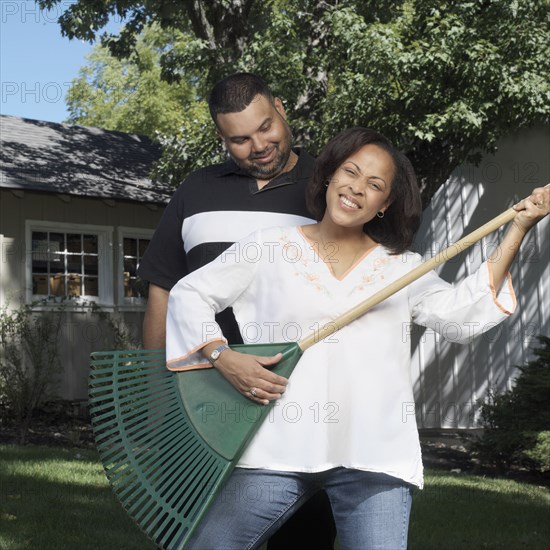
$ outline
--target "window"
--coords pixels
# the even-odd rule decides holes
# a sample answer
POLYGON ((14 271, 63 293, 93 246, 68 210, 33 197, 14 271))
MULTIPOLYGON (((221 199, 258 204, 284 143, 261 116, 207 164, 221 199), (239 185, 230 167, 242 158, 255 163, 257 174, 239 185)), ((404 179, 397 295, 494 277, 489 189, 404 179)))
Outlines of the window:
POLYGON ((119 303, 140 305, 144 304, 148 295, 148 283, 140 278, 137 274, 137 269, 141 260, 150 241, 151 233, 144 233, 135 229, 121 227, 119 230, 119 253, 121 260, 119 263, 122 275, 119 279, 119 303))
POLYGON ((45 295, 78 297, 82 296, 99 297, 98 272, 99 259, 98 252, 98 236, 94 234, 78 233, 65 233, 45 231, 32 231, 32 295, 45 295))
POLYGON ((47 222, 34 222, 28 221, 27 226, 28 243, 31 242, 28 269, 30 281, 30 298, 35 299, 49 296, 58 297, 70 297, 74 299, 89 299, 101 303, 112 303, 111 278, 110 271, 112 266, 109 236, 111 232, 102 227, 86 226, 73 226, 69 224, 51 224, 47 222))

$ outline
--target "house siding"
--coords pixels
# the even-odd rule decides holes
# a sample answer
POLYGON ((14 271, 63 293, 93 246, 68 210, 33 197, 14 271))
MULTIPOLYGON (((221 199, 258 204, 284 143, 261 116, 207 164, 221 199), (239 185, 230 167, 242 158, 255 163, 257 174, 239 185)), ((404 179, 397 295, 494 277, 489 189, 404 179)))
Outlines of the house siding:
MULTIPOLYGON (((547 217, 530 232, 511 270, 514 288, 518 298, 518 310, 500 326, 475 339, 473 343, 463 346, 452 342, 454 327, 447 327, 448 341, 432 331, 415 330, 411 338, 413 354, 412 373, 415 391, 417 419, 421 428, 474 428, 479 426, 480 400, 485 398, 490 389, 501 392, 511 388, 518 373, 515 365, 522 365, 533 357, 533 348, 538 343, 536 335, 550 335, 550 223, 547 217)), ((548 127, 537 127, 501 141, 495 155, 485 155, 478 166, 465 164, 457 168, 435 195, 424 213, 423 222, 414 247, 426 256, 430 256, 496 216, 530 193, 533 188, 550 182, 550 134, 548 127)), ((450 282, 460 280, 475 271, 506 230, 502 228, 469 250, 438 268, 440 275, 450 282)))

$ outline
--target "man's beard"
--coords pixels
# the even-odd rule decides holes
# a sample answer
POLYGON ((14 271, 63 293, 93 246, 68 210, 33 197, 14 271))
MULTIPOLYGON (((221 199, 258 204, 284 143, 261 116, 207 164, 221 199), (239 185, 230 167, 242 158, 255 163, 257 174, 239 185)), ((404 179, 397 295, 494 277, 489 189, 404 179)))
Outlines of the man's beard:
MULTIPOLYGON (((251 176, 259 180, 269 180, 274 178, 282 172, 288 161, 291 153, 291 146, 292 134, 289 126, 285 123, 285 137, 275 146, 275 158, 267 165, 254 162, 254 157, 248 158, 246 162, 238 161, 234 161, 251 176)), ((264 155, 265 151, 255 156, 260 157, 264 155)))

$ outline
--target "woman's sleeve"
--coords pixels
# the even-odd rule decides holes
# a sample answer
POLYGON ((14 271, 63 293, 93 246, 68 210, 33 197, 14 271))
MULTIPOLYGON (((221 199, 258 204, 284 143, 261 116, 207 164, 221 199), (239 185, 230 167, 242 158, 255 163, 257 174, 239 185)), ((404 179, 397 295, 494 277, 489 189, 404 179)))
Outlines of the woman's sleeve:
POLYGON ((515 312, 517 302, 509 274, 499 290, 495 290, 490 261, 483 262, 478 270, 456 285, 452 285, 444 281, 432 271, 411 285, 409 291, 409 304, 412 320, 416 323, 432 329, 442 334, 453 334, 453 341, 464 343, 489 330, 515 312))
POLYGON ((205 360, 200 351, 205 345, 213 341, 226 341, 219 326, 215 321, 215 314, 234 304, 239 297, 249 286, 254 278, 262 255, 258 231, 231 246, 213 261, 183 278, 172 288, 169 296, 166 326, 166 356, 168 370, 185 370, 211 367, 210 363, 205 360))

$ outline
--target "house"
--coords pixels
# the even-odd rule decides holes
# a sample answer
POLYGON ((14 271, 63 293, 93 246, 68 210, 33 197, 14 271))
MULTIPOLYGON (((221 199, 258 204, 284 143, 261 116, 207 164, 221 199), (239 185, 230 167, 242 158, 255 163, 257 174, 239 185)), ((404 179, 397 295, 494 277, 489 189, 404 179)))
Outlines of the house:
POLYGON ((8 116, 0 116, 0 248, 2 255, 0 266, 0 306, 15 306, 20 302, 30 303, 49 297, 52 304, 70 296, 61 331, 61 360, 63 371, 56 394, 63 399, 78 401, 87 399, 87 380, 90 351, 103 349, 112 339, 108 333, 112 328, 90 306, 91 302, 98 304, 103 312, 121 316, 136 338, 140 337, 146 286, 136 277, 136 267, 173 191, 165 185, 150 182, 149 171, 160 155, 160 148, 145 137, 79 126, 74 126, 8 116))
MULTIPOLYGON (((135 269, 173 191, 148 179, 149 170, 161 151, 147 139, 122 133, 4 116, 0 118, 1 145, 0 184, 0 306, 20 300, 28 303, 49 296, 54 300, 72 296, 62 331, 61 359, 64 368, 57 395, 68 400, 86 400, 89 352, 104 349, 112 328, 89 307, 92 300, 106 312, 121 316, 139 338, 145 303, 144 286, 136 276, 135 269)), ((519 304, 518 311, 498 327, 483 327, 487 331, 468 346, 456 344, 456 325, 441 327, 446 340, 433 331, 404 326, 402 336, 411 342, 413 357, 412 378, 415 390, 415 403, 401 403, 403 422, 415 415, 421 428, 475 428, 479 422, 479 402, 491 388, 500 391, 510 388, 517 373, 515 367, 529 361, 538 334, 550 335, 550 219, 545 219, 530 234, 511 272, 519 304)), ((511 206, 535 187, 550 182, 550 134, 547 126, 531 128, 500 142, 494 155, 485 154, 479 166, 465 164, 457 168, 436 193, 424 216, 414 247, 429 257, 511 206)), ((502 236, 504 228, 438 269, 445 280, 457 281, 473 272, 494 248, 497 238, 502 236)))

